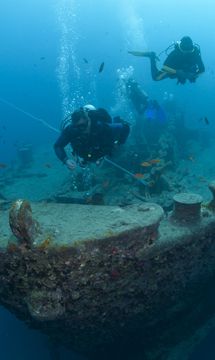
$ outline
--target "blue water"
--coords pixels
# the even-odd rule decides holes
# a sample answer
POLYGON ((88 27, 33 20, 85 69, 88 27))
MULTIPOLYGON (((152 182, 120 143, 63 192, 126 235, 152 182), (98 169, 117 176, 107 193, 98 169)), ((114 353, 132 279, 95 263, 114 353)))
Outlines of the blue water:
MULTIPOLYGON (((19 360, 25 360, 29 359, 34 360, 51 360, 50 353, 50 344, 48 338, 44 335, 35 330, 29 330, 26 325, 22 322, 18 320, 11 314, 7 311, 1 307, 0 310, 0 317, 1 321, 0 326, 0 342, 1 360, 10 360, 14 359, 19 360)), ((59 349, 60 355, 60 360, 84 360, 84 359, 64 348, 60 347, 59 349)))
MULTIPOLYGON (((207 116, 210 120, 210 131, 215 131, 213 120, 215 116, 214 111, 215 54, 214 49, 214 35, 215 31, 214 14, 215 6, 212 0, 201 2, 194 0, 163 0, 161 4, 156 0, 34 0, 8 0, 0 2, 0 97, 58 128, 61 120, 68 111, 86 103, 90 103, 110 109, 115 107, 117 100, 117 69, 133 66, 135 78, 148 93, 159 101, 163 98, 165 92, 171 93, 184 107, 188 114, 188 125, 192 127, 203 126, 196 120, 202 116, 207 116), (202 56, 206 67, 206 72, 195 85, 177 86, 175 81, 166 80, 161 83, 156 83, 151 80, 148 61, 133 57, 127 54, 127 50, 153 50, 160 54, 172 41, 180 39, 184 35, 190 35, 201 47, 202 56), (104 61, 105 65, 102 73, 98 73, 99 66, 104 61), (83 59, 87 59, 87 64, 83 59)), ((7 163, 16 158, 16 146, 29 143, 35 146, 55 142, 56 134, 47 127, 0 101, 0 163, 7 163)), ((47 337, 29 329, 1 307, 0 341, 1 360, 20 359, 49 359, 47 347, 47 337)), ((192 359, 215 359, 215 350, 212 345, 215 337, 213 332, 208 340, 203 343, 201 349, 192 359)), ((62 350, 62 356, 73 356, 62 350)))

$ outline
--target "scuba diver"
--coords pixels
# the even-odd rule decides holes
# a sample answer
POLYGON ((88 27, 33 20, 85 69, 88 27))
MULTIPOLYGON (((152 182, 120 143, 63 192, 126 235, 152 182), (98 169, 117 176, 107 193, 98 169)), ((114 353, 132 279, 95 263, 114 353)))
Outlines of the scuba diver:
POLYGON ((125 84, 126 94, 128 98, 131 102, 134 108, 140 116, 141 115, 145 112, 145 111, 148 105, 148 95, 141 89, 139 85, 133 78, 130 78, 126 80, 125 84))
POLYGON ((157 67, 156 62, 159 58, 157 57, 155 52, 149 52, 129 51, 127 52, 135 56, 146 57, 150 58, 152 80, 159 81, 168 78, 177 79, 179 84, 185 84, 187 80, 193 83, 195 82, 199 75, 205 71, 205 68, 201 56, 200 49, 199 45, 193 43, 192 39, 188 36, 184 36, 181 40, 170 46, 164 51, 166 52, 174 46, 174 48, 168 55, 160 71, 157 67))
POLYGON ((135 111, 135 124, 133 129, 133 133, 137 144, 142 147, 144 143, 146 148, 151 141, 156 142, 160 135, 163 131, 166 126, 167 122, 167 118, 166 114, 164 110, 157 101, 149 98, 147 94, 143 90, 134 78, 131 77, 125 81, 125 85, 126 95, 131 104, 135 111))
POLYGON ((70 170, 74 170, 78 164, 83 167, 90 162, 96 162, 106 156, 111 156, 114 150, 117 146, 125 143, 130 131, 130 127, 128 123, 123 120, 119 117, 114 118, 113 120, 106 110, 101 108, 97 109, 92 105, 85 105, 72 113, 70 116, 71 121, 67 122, 60 135, 54 145, 54 149, 57 156, 70 170), (70 159, 67 155, 65 148, 70 143, 72 150, 73 159, 70 159))
POLYGON ((140 86, 133 78, 129 78, 126 82, 126 94, 131 103, 136 111, 138 115, 144 115, 145 118, 149 120, 155 120, 162 123, 166 121, 166 115, 163 109, 156 100, 153 100, 149 99, 148 95, 142 90, 140 86))

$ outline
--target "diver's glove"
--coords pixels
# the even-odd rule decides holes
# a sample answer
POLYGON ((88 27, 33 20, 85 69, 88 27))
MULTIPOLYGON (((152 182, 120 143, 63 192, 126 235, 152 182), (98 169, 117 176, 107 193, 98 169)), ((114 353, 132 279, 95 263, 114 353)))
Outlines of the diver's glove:
POLYGON ((176 70, 176 76, 178 79, 178 83, 185 84, 185 83, 187 79, 187 73, 182 70, 176 70))
POLYGON ((191 82, 195 82, 198 76, 197 73, 189 72, 187 72, 186 75, 187 75, 187 79, 191 82))

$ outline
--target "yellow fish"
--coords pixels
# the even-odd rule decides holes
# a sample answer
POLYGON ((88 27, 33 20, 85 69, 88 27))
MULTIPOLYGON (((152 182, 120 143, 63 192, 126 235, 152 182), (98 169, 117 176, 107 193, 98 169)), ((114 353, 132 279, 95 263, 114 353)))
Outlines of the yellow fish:
POLYGON ((150 167, 151 166, 150 162, 145 161, 146 162, 142 162, 140 165, 144 167, 150 167))
POLYGON ((161 160, 157 158, 158 159, 153 159, 148 162, 151 164, 157 164, 161 162, 161 160))
POLYGON ((137 174, 134 174, 134 177, 138 179, 143 179, 144 178, 144 174, 139 173, 135 173, 137 174))

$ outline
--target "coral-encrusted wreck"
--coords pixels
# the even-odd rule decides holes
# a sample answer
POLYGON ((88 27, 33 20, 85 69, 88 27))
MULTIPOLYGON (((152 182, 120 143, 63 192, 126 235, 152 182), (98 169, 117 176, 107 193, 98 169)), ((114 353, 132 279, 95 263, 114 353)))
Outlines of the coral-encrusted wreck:
POLYGON ((27 201, 19 200, 14 203, 10 210, 1 210, 0 222, 1 236, 0 271, 0 303, 9 309, 32 327, 38 328, 53 340, 69 347, 91 359, 170 359, 176 345, 180 344, 180 354, 173 359, 186 359, 193 335, 197 336, 197 330, 201 328, 212 318, 215 311, 211 282, 214 278, 215 262, 215 218, 212 212, 201 210, 201 198, 192 194, 182 194, 175 197, 175 209, 172 215, 164 218, 163 208, 155 204, 145 203, 122 208, 102 206, 37 203, 30 205, 27 201))

